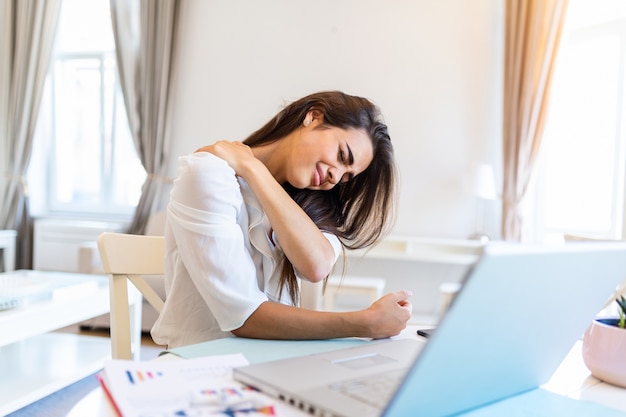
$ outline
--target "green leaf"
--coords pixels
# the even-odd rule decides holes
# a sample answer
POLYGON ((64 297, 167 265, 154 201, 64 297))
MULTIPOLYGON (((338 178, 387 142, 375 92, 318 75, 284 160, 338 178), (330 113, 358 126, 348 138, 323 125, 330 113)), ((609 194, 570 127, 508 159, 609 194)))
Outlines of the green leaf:
POLYGON ((619 297, 621 298, 616 299, 616 301, 620 307, 622 312, 625 313, 626 313, 626 299, 623 295, 619 297))

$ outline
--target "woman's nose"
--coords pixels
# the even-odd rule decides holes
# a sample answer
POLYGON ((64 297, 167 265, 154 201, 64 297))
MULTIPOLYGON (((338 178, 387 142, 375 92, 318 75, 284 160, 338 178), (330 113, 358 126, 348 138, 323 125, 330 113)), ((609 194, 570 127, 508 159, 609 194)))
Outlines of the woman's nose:
POLYGON ((335 168, 329 168, 328 173, 329 178, 329 182, 333 184, 336 184, 341 180, 342 176, 339 169, 335 168))

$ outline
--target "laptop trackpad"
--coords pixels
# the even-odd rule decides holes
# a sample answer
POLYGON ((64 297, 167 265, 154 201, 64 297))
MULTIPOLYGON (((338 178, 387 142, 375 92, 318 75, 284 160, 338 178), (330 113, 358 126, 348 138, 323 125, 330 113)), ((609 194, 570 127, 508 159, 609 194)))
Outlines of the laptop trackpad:
POLYGON ((365 369, 372 367, 391 363, 396 362, 396 360, 376 353, 361 355, 337 359, 330 361, 334 364, 341 365, 354 370, 365 369))

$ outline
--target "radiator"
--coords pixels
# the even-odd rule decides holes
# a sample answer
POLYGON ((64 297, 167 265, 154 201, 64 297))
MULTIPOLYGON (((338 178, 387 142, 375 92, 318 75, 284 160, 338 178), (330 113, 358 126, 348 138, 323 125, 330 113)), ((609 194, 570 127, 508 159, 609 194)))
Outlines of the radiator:
POLYGON ((81 246, 94 243, 102 232, 109 231, 122 232, 126 225, 117 223, 63 219, 36 219, 34 223, 33 266, 35 270, 79 272, 79 253, 81 246))

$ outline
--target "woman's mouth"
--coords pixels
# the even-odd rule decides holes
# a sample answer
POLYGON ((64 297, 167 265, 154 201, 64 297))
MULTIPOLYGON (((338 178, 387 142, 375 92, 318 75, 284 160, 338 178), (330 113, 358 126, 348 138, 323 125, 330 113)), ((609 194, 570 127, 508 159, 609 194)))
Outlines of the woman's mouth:
POLYGON ((318 165, 316 165, 316 168, 314 176, 314 184, 312 184, 316 187, 319 187, 323 182, 324 178, 324 174, 322 168, 318 165))

